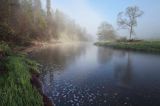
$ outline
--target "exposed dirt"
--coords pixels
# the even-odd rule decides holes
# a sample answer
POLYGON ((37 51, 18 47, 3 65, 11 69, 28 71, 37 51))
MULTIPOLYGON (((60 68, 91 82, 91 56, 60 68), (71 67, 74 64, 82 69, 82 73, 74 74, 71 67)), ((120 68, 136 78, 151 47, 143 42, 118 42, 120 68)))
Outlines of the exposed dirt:
POLYGON ((39 79, 39 73, 32 73, 31 84, 35 87, 36 87, 39 92, 43 97, 44 106, 54 106, 51 100, 44 94, 42 89, 42 85, 39 79))

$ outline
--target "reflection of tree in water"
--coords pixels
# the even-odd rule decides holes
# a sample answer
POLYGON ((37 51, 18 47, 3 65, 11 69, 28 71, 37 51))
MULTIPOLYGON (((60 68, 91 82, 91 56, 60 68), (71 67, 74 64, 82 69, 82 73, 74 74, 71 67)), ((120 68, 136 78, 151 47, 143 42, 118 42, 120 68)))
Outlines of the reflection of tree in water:
POLYGON ((97 53, 98 57, 97 55, 99 63, 104 64, 105 64, 111 60, 113 56, 114 52, 115 51, 109 48, 99 47, 98 48, 98 55, 97 53))
POLYGON ((98 50, 98 57, 97 55, 99 63, 103 64, 107 64, 108 61, 109 63, 112 59, 116 59, 114 64, 115 72, 115 78, 120 81, 120 84, 124 86, 126 86, 130 83, 132 74, 131 71, 131 63, 130 54, 128 53, 127 57, 127 61, 125 63, 123 62, 126 56, 126 52, 125 51, 121 51, 109 48, 99 47, 98 50))
POLYGON ((106 63, 111 61, 113 57, 121 57, 125 56, 125 52, 116 50, 111 48, 109 48, 99 47, 98 50, 98 57, 97 55, 99 63, 103 64, 107 64, 106 63))
POLYGON ((115 64, 115 77, 118 81, 119 80, 120 85, 125 86, 127 87, 127 85, 128 87, 132 79, 132 65, 131 67, 132 62, 130 57, 130 53, 128 53, 127 58, 127 63, 120 63, 120 62, 115 64))
MULTIPOLYGON (((47 89, 48 91, 44 91, 49 95, 50 95, 50 92, 54 89, 54 85, 57 85, 55 84, 54 83, 54 76, 55 71, 58 72, 62 72, 66 66, 70 64, 76 62, 74 61, 82 55, 85 54, 86 48, 86 46, 84 45, 74 45, 68 44, 66 45, 56 45, 52 47, 49 47, 34 51, 30 56, 32 58, 37 61, 41 64, 42 64, 41 70, 43 71, 41 78, 42 84, 43 82, 43 87, 47 87, 47 89)), ((46 88, 42 88, 45 89, 46 89, 46 88)))
POLYGON ((86 49, 87 48, 83 45, 74 45, 69 44, 65 45, 58 45, 53 47, 49 47, 42 49, 39 50, 32 53, 31 56, 34 59, 42 64, 54 66, 55 65, 63 67, 70 63, 75 61, 77 57, 78 57, 85 53, 86 49))

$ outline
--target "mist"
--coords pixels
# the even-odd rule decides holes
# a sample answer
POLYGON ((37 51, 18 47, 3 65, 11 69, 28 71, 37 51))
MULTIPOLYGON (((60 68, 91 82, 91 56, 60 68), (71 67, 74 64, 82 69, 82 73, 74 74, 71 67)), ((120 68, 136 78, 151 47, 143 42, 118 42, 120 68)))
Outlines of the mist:
POLYGON ((0 10, 2 11, 0 14, 0 18, 1 32, 0 37, 1 35, 1 40, 8 41, 16 43, 25 44, 36 41, 41 42, 47 42, 45 41, 52 42, 70 42, 89 41, 89 39, 91 39, 86 29, 72 19, 63 12, 58 9, 52 8, 51 4, 52 4, 51 0, 46 0, 42 2, 41 0, 10 0, 8 1, 2 0, 0 6, 0 10))
POLYGON ((0 106, 126 106, 160 106, 160 29, 160 16, 159 12, 160 8, 160 0, 77 0, 0 0, 0 106))
POLYGON ((160 18, 159 12, 160 6, 159 8, 160 1, 154 0, 147 0, 149 1, 141 0, 124 0, 126 1, 118 0, 100 0, 102 1, 96 0, 60 0, 56 1, 57 0, 53 1, 52 6, 55 8, 57 8, 64 12, 74 19, 81 25, 85 27, 86 27, 87 31, 96 39, 97 37, 96 32, 97 34, 97 29, 100 24, 105 21, 113 25, 114 29, 117 31, 119 36, 127 37, 128 35, 128 31, 122 30, 118 30, 118 27, 116 22, 117 18, 117 14, 121 11, 122 11, 128 6, 134 6, 134 5, 138 6, 143 10, 145 14, 139 19, 138 20, 138 25, 136 29, 135 28, 136 33, 137 34, 133 36, 136 38, 143 39, 155 39, 160 38, 160 30, 159 32, 160 23, 158 23, 158 22, 160 18))

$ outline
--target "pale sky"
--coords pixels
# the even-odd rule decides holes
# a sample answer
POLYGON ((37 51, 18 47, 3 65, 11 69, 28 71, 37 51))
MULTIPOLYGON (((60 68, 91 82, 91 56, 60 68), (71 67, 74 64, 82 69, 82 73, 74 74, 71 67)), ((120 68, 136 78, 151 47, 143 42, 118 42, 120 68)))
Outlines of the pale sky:
MULTIPOLYGON (((118 27, 116 23, 117 15, 120 12, 124 10, 125 10, 126 7, 131 6, 135 6, 135 5, 139 6, 141 10, 143 10, 145 14, 140 18, 138 20, 138 26, 136 29, 136 37, 141 38, 155 38, 159 37, 160 38, 160 13, 160 0, 52 0, 52 8, 55 9, 53 10, 58 9, 62 11, 66 14, 73 19, 82 26, 86 28, 90 34, 92 34, 95 38, 96 36, 97 28, 100 24, 101 22, 106 21, 114 26, 115 29, 117 30, 118 27)), ((119 34, 125 36, 129 35, 128 34, 127 31, 119 31, 118 29, 119 34)))

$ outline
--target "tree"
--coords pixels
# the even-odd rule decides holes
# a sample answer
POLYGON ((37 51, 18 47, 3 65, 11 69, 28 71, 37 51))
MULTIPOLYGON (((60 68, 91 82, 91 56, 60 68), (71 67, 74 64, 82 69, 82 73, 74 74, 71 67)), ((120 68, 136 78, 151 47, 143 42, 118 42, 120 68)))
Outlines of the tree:
POLYGON ((41 4, 41 0, 34 0, 34 20, 35 24, 39 23, 42 13, 41 15, 42 10, 41 12, 42 9, 41 4))
POLYGON ((134 27, 138 26, 137 25, 137 18, 141 17, 142 16, 144 12, 143 11, 139 9, 140 8, 136 6, 132 6, 125 9, 127 10, 124 12, 120 12, 118 15, 117 22, 118 26, 122 29, 128 29, 130 33, 130 35, 129 39, 133 38, 132 37, 132 34, 135 34, 134 27))
POLYGON ((58 40, 62 39, 75 40, 73 41, 79 40, 83 40, 83 41, 88 39, 86 34, 88 33, 81 27, 68 17, 62 12, 55 11, 57 12, 52 11, 51 4, 51 0, 46 0, 46 6, 45 10, 43 7, 44 5, 42 1, 43 0, 0 0, 0 41, 7 41, 14 42, 18 44, 27 44, 33 40, 33 41, 38 40, 45 41, 58 40))
POLYGON ((47 10, 47 16, 50 17, 51 15, 51 1, 49 0, 47 0, 46 6, 47 10))
POLYGON ((9 7, 10 7, 9 4, 9 0, 1 0, 0 3, 1 1, 0 6, 0 23, 8 23, 9 17, 9 10, 10 12, 9 7))
POLYGON ((98 40, 102 41, 105 40, 114 40, 116 38, 116 34, 114 29, 113 26, 106 22, 103 22, 98 28, 98 34, 97 32, 98 38, 98 40))

